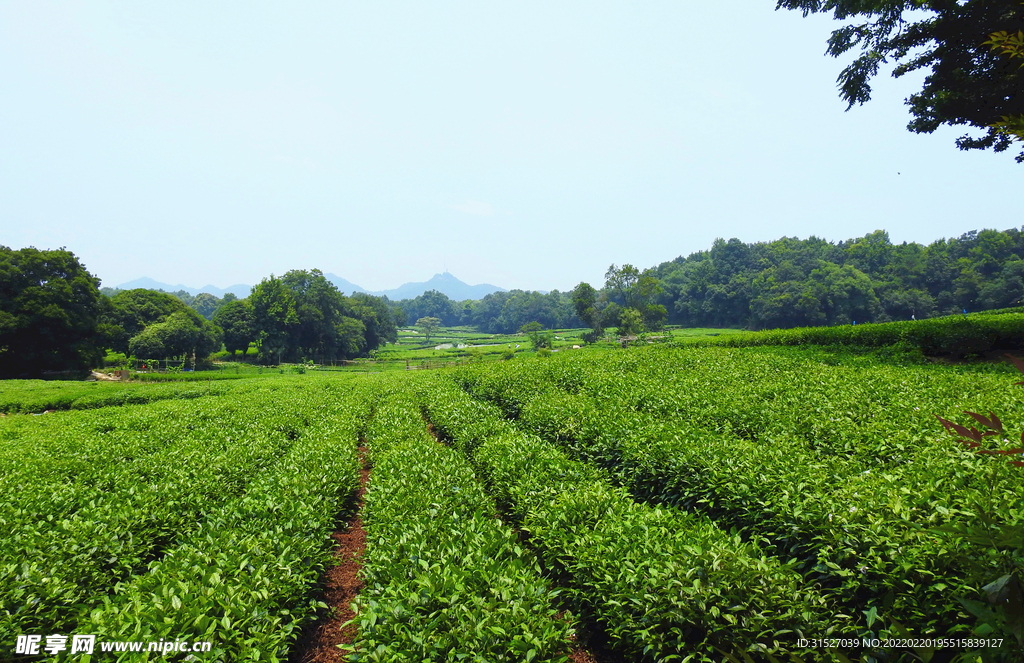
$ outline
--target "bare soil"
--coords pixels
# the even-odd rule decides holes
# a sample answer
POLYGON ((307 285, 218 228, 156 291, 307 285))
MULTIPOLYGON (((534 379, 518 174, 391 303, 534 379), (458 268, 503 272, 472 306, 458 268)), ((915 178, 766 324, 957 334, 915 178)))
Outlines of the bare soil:
POLYGON ((572 644, 569 653, 569 658, 572 663, 624 663, 623 657, 619 654, 608 649, 597 640, 602 634, 584 624, 577 624, 577 635, 572 637, 572 644))
POLYGON ((326 569, 324 580, 324 592, 322 600, 330 606, 330 612, 305 630, 289 658, 289 663, 342 663, 346 660, 344 651, 337 645, 353 643, 356 633, 355 625, 341 626, 354 617, 351 605, 362 588, 359 573, 366 537, 360 516, 366 487, 370 471, 365 459, 365 449, 360 446, 359 453, 363 463, 360 487, 357 494, 355 513, 346 526, 334 532, 330 537, 337 543, 334 555, 337 564, 326 569))

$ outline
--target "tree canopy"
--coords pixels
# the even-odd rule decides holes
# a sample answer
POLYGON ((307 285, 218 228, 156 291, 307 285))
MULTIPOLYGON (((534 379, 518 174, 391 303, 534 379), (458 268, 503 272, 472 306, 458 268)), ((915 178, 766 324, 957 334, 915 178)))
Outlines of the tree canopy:
POLYGON ((194 297, 190 307, 201 315, 207 320, 211 320, 214 314, 222 304, 222 300, 209 293, 202 292, 194 297))
POLYGON ((349 298, 352 304, 352 310, 355 318, 362 322, 364 326, 365 345, 367 349, 377 348, 387 342, 397 342, 397 318, 392 314, 387 297, 372 296, 365 293, 353 293, 349 298))
POLYGON ((803 240, 785 237, 771 242, 746 244, 737 239, 715 241, 712 248, 664 263, 650 271, 664 289, 657 300, 667 308, 670 322, 693 327, 747 327, 757 329, 860 322, 919 319, 944 314, 1020 306, 1024 300, 1024 234, 1020 229, 971 231, 958 238, 939 240, 927 246, 911 243, 893 244, 883 230, 835 244, 813 237, 803 240))
POLYGON ((35 376, 43 372, 86 369, 96 364, 102 356, 102 345, 97 330, 102 304, 98 279, 90 274, 73 253, 65 249, 41 250, 30 248, 15 250, 0 245, 0 377, 35 376))
POLYGON ((571 294, 576 314, 592 328, 586 339, 592 341, 600 336, 604 327, 617 327, 619 333, 628 335, 661 328, 667 316, 667 308, 655 300, 664 290, 660 282, 649 270, 644 272, 629 264, 618 267, 613 263, 606 271, 604 292, 599 297, 596 289, 584 282, 578 284, 571 294))
POLYGON ((441 324, 441 320, 435 317, 421 317, 416 322, 416 326, 420 328, 425 337, 426 342, 429 343, 432 335, 437 331, 441 324))
MULTIPOLYGON (((832 33, 825 53, 837 57, 859 47, 861 54, 839 74, 840 97, 851 106, 869 101, 871 94, 870 80, 888 63, 894 63, 893 76, 899 77, 919 69, 928 72, 921 90, 905 100, 913 117, 907 129, 919 133, 932 133, 941 125, 976 127, 985 131, 983 136, 964 135, 956 141, 960 150, 992 148, 996 152, 1006 151, 1015 140, 1024 140, 1024 70, 1016 56, 1024 57, 1014 36, 1024 29, 1024 5, 1018 0, 777 0, 777 8, 798 9, 807 14, 832 12, 835 18, 847 23, 832 33)), ((1016 160, 1024 164, 1024 149, 1016 160)))
POLYGON ((372 296, 346 297, 318 269, 310 270, 293 270, 278 279, 272 275, 253 288, 249 300, 252 311, 252 332, 264 361, 316 359, 321 362, 358 356, 388 341, 397 340, 397 330, 386 301, 372 296))
POLYGON ((172 313, 164 321, 151 324, 129 341, 129 353, 139 358, 156 359, 189 357, 206 358, 221 347, 221 330, 207 321, 194 310, 188 308, 172 313))
POLYGON ((543 349, 552 349, 554 345, 554 334, 550 331, 545 329, 541 323, 535 321, 521 325, 519 332, 527 335, 534 349, 538 350, 543 349))
MULTIPOLYGON (((347 298, 317 270, 295 270, 262 280, 245 300, 223 299, 209 321, 175 295, 142 289, 100 295, 99 283, 70 252, 0 248, 0 376, 38 375, 41 371, 86 368, 97 365, 105 348, 152 360, 195 354, 202 358, 224 346, 233 353, 256 341, 263 362, 344 359, 361 355, 398 337, 396 315, 402 311, 437 310, 449 319, 422 314, 413 319, 432 337, 438 325, 468 325, 489 333, 527 332, 538 347, 545 343, 549 329, 590 326, 589 340, 597 339, 608 326, 625 333, 656 329, 666 321, 690 327, 744 327, 756 329, 901 320, 1024 305, 1024 231, 1015 227, 1004 231, 981 230, 923 245, 912 243, 893 244, 883 229, 836 244, 816 237, 752 243, 717 238, 709 250, 682 256, 649 269, 611 265, 601 290, 582 282, 569 293, 514 290, 490 294, 478 301, 454 302, 436 290, 409 301, 395 302, 361 293, 347 298)), ((190 301, 211 304, 210 298, 196 296, 190 301)))
POLYGON ((515 333, 523 324, 536 321, 549 328, 579 327, 583 324, 575 314, 571 295, 556 290, 546 293, 533 291, 514 290, 494 292, 480 300, 454 301, 441 292, 429 291, 415 298, 388 303, 394 320, 401 319, 408 323, 423 317, 437 317, 443 326, 471 326, 488 333, 515 333))
POLYGON ((592 329, 587 339, 594 341, 602 335, 603 331, 602 317, 599 302, 599 293, 589 284, 582 282, 572 290, 572 299, 576 316, 592 329))
POLYGON ((217 310, 213 317, 213 323, 222 329, 225 349, 232 354, 240 350, 244 355, 250 344, 256 338, 252 306, 248 299, 243 300, 234 300, 225 304, 217 310))
MULTIPOLYGON (((134 289, 119 292, 111 298, 104 320, 107 324, 107 342, 110 347, 118 352, 129 353, 129 344, 131 339, 141 333, 147 326, 165 321, 173 313, 186 311, 189 307, 178 298, 168 293, 144 289, 134 289)), ((148 355, 155 358, 157 355, 148 355)))

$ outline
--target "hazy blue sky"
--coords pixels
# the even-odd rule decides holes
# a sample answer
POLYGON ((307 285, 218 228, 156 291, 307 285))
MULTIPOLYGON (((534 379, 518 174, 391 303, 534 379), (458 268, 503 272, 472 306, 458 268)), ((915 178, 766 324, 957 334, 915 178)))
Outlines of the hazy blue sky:
POLYGON ((962 130, 911 135, 903 99, 920 87, 921 76, 877 79, 873 101, 845 113, 834 82, 846 62, 823 55, 833 21, 774 9, 774 0, 691 2, 589 2, 181 3, 65 3, 13 0, 0 3, 0 245, 71 249, 107 286, 145 276, 195 286, 249 283, 296 268, 322 268, 375 291, 425 279, 445 268, 468 283, 488 282, 508 288, 568 289, 584 279, 598 286, 609 263, 631 263, 642 268, 709 247, 716 237, 756 241, 813 234, 836 242, 886 228, 894 241, 929 242, 975 229, 1012 227, 1010 192, 1020 192, 1024 167, 1012 161, 1017 152, 959 152, 952 143, 962 130))

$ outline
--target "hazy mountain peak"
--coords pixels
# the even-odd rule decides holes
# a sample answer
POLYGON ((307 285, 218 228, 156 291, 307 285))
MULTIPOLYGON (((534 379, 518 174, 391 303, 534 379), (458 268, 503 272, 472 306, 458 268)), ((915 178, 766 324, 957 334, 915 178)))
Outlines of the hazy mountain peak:
MULTIPOLYGON (((379 296, 386 296, 393 301, 414 298, 430 290, 440 291, 454 301, 478 300, 494 292, 503 292, 507 290, 490 284, 468 285, 449 272, 445 271, 433 275, 428 281, 406 283, 394 289, 379 291, 369 291, 362 287, 332 273, 326 273, 325 277, 346 295, 361 292, 379 296)), ((142 277, 114 287, 124 290, 141 288, 171 292, 183 290, 194 296, 204 291, 221 298, 229 291, 241 299, 250 295, 251 285, 237 284, 224 289, 209 284, 201 288, 196 288, 180 284, 174 285, 160 282, 148 277, 142 277)))
POLYGON ((394 301, 414 298, 430 290, 435 290, 444 294, 451 299, 456 301, 471 300, 478 300, 494 292, 502 292, 506 289, 489 284, 470 285, 460 280, 448 271, 435 274, 427 281, 406 283, 396 289, 373 293, 379 295, 384 295, 394 301))

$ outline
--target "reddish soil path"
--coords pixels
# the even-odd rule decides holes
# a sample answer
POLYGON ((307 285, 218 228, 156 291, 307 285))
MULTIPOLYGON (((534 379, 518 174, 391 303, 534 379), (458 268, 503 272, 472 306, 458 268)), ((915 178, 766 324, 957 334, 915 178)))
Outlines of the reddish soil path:
POLYGON ((607 649, 600 643, 596 641, 596 633, 583 624, 579 624, 577 628, 578 634, 572 638, 572 644, 569 654, 570 663, 623 663, 625 659, 619 654, 607 649))
POLYGON ((326 569, 323 601, 330 606, 331 612, 305 629, 289 659, 289 663, 342 663, 346 660, 344 651, 336 646, 340 644, 351 644, 356 634, 355 625, 348 625, 343 630, 340 626, 354 616, 350 606, 363 586, 358 575, 361 566, 361 559, 365 546, 365 536, 360 515, 370 470, 365 459, 365 448, 361 446, 358 454, 362 461, 361 481, 357 496, 355 513, 347 524, 347 528, 336 531, 331 535, 337 546, 334 554, 337 564, 326 569))

